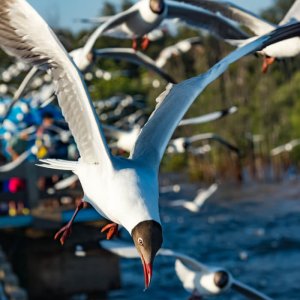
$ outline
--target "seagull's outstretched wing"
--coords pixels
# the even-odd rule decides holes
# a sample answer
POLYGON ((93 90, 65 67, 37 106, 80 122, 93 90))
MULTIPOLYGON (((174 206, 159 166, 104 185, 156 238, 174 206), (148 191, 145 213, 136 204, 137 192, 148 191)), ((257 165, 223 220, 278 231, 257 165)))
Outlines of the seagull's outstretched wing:
POLYGON ((0 166, 0 172, 9 172, 13 170, 22 164, 32 153, 32 149, 29 149, 21 154, 18 158, 6 164, 0 166))
POLYGON ((159 75, 167 81, 172 83, 176 83, 176 82, 172 77, 159 67, 156 65, 155 61, 154 61, 149 57, 140 52, 130 48, 104 48, 106 49, 102 49, 94 50, 93 52, 96 57, 105 57, 123 60, 128 61, 135 64, 146 67, 147 69, 151 70, 159 75))
POLYGON ((202 140, 214 140, 218 142, 226 147, 230 150, 239 154, 239 149, 226 140, 220 136, 216 134, 212 133, 203 133, 205 134, 200 134, 187 138, 187 142, 188 144, 196 142, 202 140))
MULTIPOLYGON (((128 258, 140 258, 140 257, 134 245, 126 242, 113 240, 101 240, 100 243, 101 247, 121 257, 128 258)), ((208 269, 206 266, 200 263, 194 259, 182 254, 169 249, 163 249, 163 248, 159 250, 158 255, 174 257, 174 258, 178 259, 196 271, 204 271, 208 269)))
POLYGON ((200 124, 213 121, 219 119, 220 119, 230 114, 232 114, 236 112, 238 110, 236 106, 233 106, 228 109, 223 109, 225 110, 218 111, 204 115, 197 117, 181 120, 178 126, 184 126, 189 125, 200 124))
POLYGON ((198 191, 198 193, 195 199, 194 198, 194 202, 197 206, 201 207, 207 199, 213 195, 217 190, 218 189, 218 185, 215 183, 214 183, 207 189, 206 190, 202 190, 198 191))
POLYGON ((0 10, 0 46, 8 53, 25 61, 36 65, 41 68, 50 69, 53 77, 61 109, 73 135, 83 161, 90 163, 107 163, 110 157, 110 153, 100 126, 100 124, 87 91, 86 87, 78 70, 63 47, 47 24, 27 2, 23 0, 2 0, 0 10))
POLYGON ((175 258, 179 260, 185 265, 189 267, 193 270, 198 272, 207 271, 208 271, 208 267, 194 259, 188 256, 181 253, 179 253, 169 249, 165 249, 163 248, 159 250, 158 254, 161 255, 166 256, 170 256, 175 258))
POLYGON ((262 35, 267 33, 275 29, 276 25, 272 24, 256 15, 250 11, 247 10, 232 3, 228 2, 201 0, 178 0, 181 2, 185 2, 208 10, 221 15, 227 18, 237 22, 247 27, 257 35, 262 35))
POLYGON ((105 32, 109 30, 118 26, 127 21, 131 18, 133 18, 139 13, 138 6, 139 5, 134 5, 127 10, 126 10, 110 18, 99 26, 91 35, 83 48, 83 53, 81 54, 86 55, 91 52, 97 39, 105 32))
POLYGON ((99 242, 102 248, 103 248, 121 257, 128 258, 140 258, 140 256, 137 251, 133 244, 127 243, 122 241, 112 240, 103 240, 99 242))
POLYGON ((72 175, 66 178, 61 180, 54 185, 54 188, 57 190, 61 190, 67 188, 78 180, 78 176, 75 174, 72 175))
POLYGON ((283 25, 289 23, 289 22, 300 21, 300 0, 296 0, 291 7, 287 13, 284 17, 280 22, 279 25, 283 25))
POLYGON ((22 96, 27 87, 38 72, 38 68, 34 66, 31 69, 24 78, 17 90, 16 90, 14 94, 13 99, 10 103, 3 118, 4 119, 6 119, 10 113, 15 104, 17 103, 22 96))
POLYGON ((146 166, 153 167, 158 169, 161 159, 165 151, 167 145, 176 127, 186 112, 197 97, 208 85, 225 72, 229 65, 238 60, 244 56, 259 50, 271 44, 281 40, 299 35, 300 29, 300 23, 293 24, 277 28, 274 32, 269 33, 242 47, 237 49, 216 64, 209 70, 205 73, 189 79, 172 86, 168 85, 166 89, 157 99, 158 105, 143 128, 138 138, 130 157, 146 166))
POLYGON ((207 30, 212 34, 220 38, 225 39, 235 39, 240 40, 250 38, 247 34, 221 16, 219 16, 209 11, 196 6, 183 3, 179 3, 175 1, 166 1, 168 7, 168 11, 167 18, 178 18, 188 24, 188 25, 198 27, 207 30))
POLYGON ((249 299, 260 300, 271 300, 273 299, 255 289, 237 280, 233 279, 232 278, 231 288, 235 291, 243 295, 249 299))

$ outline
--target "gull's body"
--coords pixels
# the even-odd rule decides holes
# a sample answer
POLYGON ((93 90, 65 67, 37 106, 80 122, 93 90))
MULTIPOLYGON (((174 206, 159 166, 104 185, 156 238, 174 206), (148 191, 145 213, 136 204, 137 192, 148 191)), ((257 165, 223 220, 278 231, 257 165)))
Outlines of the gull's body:
MULTIPOLYGON (((113 156, 110 152, 103 133, 102 127, 97 116, 85 84, 78 69, 52 31, 45 22, 25 0, 2 0, 0 8, 0 45, 4 51, 25 61, 36 65, 40 68, 50 70, 53 78, 59 105, 71 131, 78 148, 81 158, 76 162, 56 160, 44 160, 46 167, 70 170, 79 176, 84 192, 84 201, 91 203, 98 212, 115 223, 111 224, 114 233, 118 225, 122 225, 129 231, 138 250, 143 263, 146 288, 150 284, 152 273, 152 265, 156 254, 162 244, 162 230, 160 222, 158 203, 158 175, 159 165, 169 140, 179 122, 197 96, 202 92, 205 87, 223 73, 229 65, 242 57, 274 42, 299 34, 300 30, 300 24, 296 24, 282 28, 271 34, 263 37, 233 52, 218 63, 206 73, 192 78, 174 86, 170 86, 157 99, 158 105, 150 118, 143 128, 128 159, 113 156)), ((78 207, 69 224, 60 230, 57 235, 63 233, 62 243, 70 232, 71 224, 77 213, 83 206, 83 201, 78 207)))
MULTIPOLYGON (((272 300, 269 297, 249 286, 235 279, 229 271, 221 267, 213 267, 202 263, 188 256, 169 249, 160 249, 157 255, 175 258, 175 271, 183 286, 188 292, 205 298, 223 294, 230 289, 231 289, 250 299, 257 300, 272 300)), ((121 257, 133 259, 139 257, 138 253, 134 247, 134 246, 128 243, 120 241, 101 241, 100 244, 103 248, 121 257)))
POLYGON ((179 200, 175 200, 170 203, 170 206, 177 207, 183 207, 190 211, 195 213, 199 212, 201 208, 208 198, 212 196, 217 190, 219 186, 215 183, 208 188, 203 190, 203 189, 198 190, 197 194, 194 200, 193 201, 179 200))

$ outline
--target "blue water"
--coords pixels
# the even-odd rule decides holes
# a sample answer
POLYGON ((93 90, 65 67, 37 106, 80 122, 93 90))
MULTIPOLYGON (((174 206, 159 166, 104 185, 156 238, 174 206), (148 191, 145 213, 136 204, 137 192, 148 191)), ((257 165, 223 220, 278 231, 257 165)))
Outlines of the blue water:
MULTIPOLYGON (((164 234, 164 246, 191 256, 206 264, 224 267, 232 273, 235 278, 256 288, 275 299, 288 300, 300 300, 300 183, 289 182, 279 185, 239 186, 221 186, 214 196, 207 201, 200 212, 195 214, 181 208, 170 207, 168 204, 173 200, 179 198, 191 199, 195 196, 197 187, 188 185, 177 195, 171 193, 162 195, 160 200, 164 234)), ((174 260, 166 257, 157 257, 155 262, 153 279, 149 290, 143 292, 144 284, 142 267, 140 260, 121 260, 122 289, 109 293, 109 299, 173 299, 188 299, 189 295, 182 286, 174 271, 174 260)), ((210 299, 220 299, 233 300, 246 299, 234 292, 229 291, 224 294, 210 299)), ((129 238, 125 232, 122 232, 123 239, 129 238)))

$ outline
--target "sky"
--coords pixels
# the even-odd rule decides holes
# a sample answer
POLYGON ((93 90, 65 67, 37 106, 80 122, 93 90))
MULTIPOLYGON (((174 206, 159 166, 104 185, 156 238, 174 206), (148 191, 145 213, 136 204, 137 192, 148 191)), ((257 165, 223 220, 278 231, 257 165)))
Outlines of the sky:
MULTIPOLYGON (((81 18, 87 18, 94 17, 98 16, 101 11, 101 7, 105 1, 103 0, 27 0, 43 17, 52 27, 67 28, 75 32, 79 31, 87 26, 75 21, 76 19, 81 18)), ((266 8, 274 3, 274 0, 230 0, 234 3, 250 10, 256 13, 266 8)), ((116 3, 116 6, 122 2, 119 0, 110 0, 109 3, 116 3)))

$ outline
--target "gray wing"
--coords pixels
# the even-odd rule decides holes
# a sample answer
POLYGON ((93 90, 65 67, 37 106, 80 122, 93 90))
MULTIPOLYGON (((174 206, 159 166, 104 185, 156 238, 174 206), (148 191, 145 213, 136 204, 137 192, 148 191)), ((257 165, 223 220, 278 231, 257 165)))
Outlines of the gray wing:
POLYGON ((230 150, 236 152, 239 156, 239 149, 235 146, 220 136, 216 134, 212 133, 203 133, 205 134, 201 134, 195 135, 189 138, 187 138, 187 142, 188 144, 196 142, 202 140, 214 140, 218 142, 226 147, 230 150))
POLYGON ((275 29, 277 25, 269 23, 269 22, 261 18, 257 15, 247 10, 232 3, 228 2, 215 1, 207 0, 180 0, 178 1, 191 4, 208 10, 212 12, 217 13, 227 18, 237 22, 247 27, 257 35, 262 35, 267 33, 275 29))
MULTIPOLYGON (((102 248, 103 248, 122 257, 127 258, 138 258, 140 257, 134 245, 120 240, 104 240, 99 242, 102 248)), ((206 266, 200 263, 194 259, 190 257, 172 250, 163 248, 158 251, 158 255, 167 256, 173 257, 180 260, 181 261, 186 265, 190 266, 193 270, 198 271, 204 271, 208 269, 206 266)))
POLYGON ((221 60, 205 73, 194 77, 172 86, 169 85, 165 91, 158 98, 156 108, 143 128, 138 138, 130 157, 135 160, 149 167, 158 169, 161 159, 165 151, 167 145, 175 129, 182 118, 191 105, 203 90, 213 81, 226 71, 230 64, 249 54, 264 48, 269 45, 278 41, 299 35, 300 29, 300 23, 280 27, 273 32, 261 37, 246 45, 237 49, 221 60))
POLYGON ((55 84, 60 106, 76 142, 81 156, 84 161, 90 163, 105 163, 110 162, 110 153, 103 134, 97 117, 85 85, 78 70, 63 47, 58 40, 53 32, 45 22, 27 2, 22 0, 2 0, 0 10, 0 45, 7 53, 44 69, 50 69, 55 84))
POLYGON ((233 279, 231 284, 231 288, 235 291, 243 295, 249 299, 258 300, 272 300, 272 298, 268 297, 268 296, 245 284, 241 282, 234 279, 233 279))
POLYGON ((38 68, 34 66, 31 69, 24 78, 20 85, 14 94, 13 99, 9 105, 3 119, 6 119, 10 113, 15 104, 19 101, 19 99, 23 94, 28 85, 29 85, 38 72, 38 68))
POLYGON ((287 13, 284 17, 279 24, 280 25, 286 24, 290 22, 299 21, 300 19, 300 0, 296 0, 287 13))
POLYGON ((236 112, 237 111, 237 107, 235 106, 233 106, 228 109, 223 109, 225 110, 218 111, 204 115, 197 117, 181 120, 178 126, 184 126, 189 125, 200 124, 213 121, 219 119, 220 119, 230 114, 232 114, 236 112))
POLYGON ((188 24, 188 25, 198 27, 207 30, 214 35, 220 38, 225 39, 235 39, 240 40, 250 38, 247 34, 238 28, 221 16, 219 16, 209 11, 196 6, 183 3, 179 3, 174 1, 166 1, 168 7, 168 11, 167 18, 178 18, 188 24))
POLYGON ((159 75, 167 81, 173 83, 177 82, 172 78, 172 77, 159 67, 156 64, 151 58, 138 51, 136 51, 130 48, 104 48, 106 49, 102 49, 94 50, 93 53, 98 57, 105 57, 123 60, 128 61, 135 64, 146 67, 147 69, 151 70, 159 75))
POLYGON ((116 15, 110 18, 105 22, 100 25, 93 33, 89 38, 84 47, 83 48, 83 55, 86 55, 91 52, 92 48, 93 48, 96 41, 103 33, 109 30, 118 26, 127 21, 129 20, 127 19, 134 18, 139 12, 137 6, 133 6, 127 10, 116 15))

